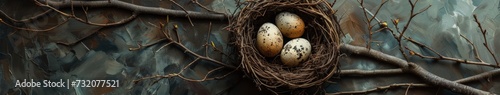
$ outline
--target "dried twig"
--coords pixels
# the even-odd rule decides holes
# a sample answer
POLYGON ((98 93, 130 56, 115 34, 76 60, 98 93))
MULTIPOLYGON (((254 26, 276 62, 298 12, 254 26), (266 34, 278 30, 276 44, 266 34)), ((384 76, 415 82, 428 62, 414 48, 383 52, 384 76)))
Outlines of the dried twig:
MULTIPOLYGON (((164 75, 157 75, 146 77, 141 78, 133 81, 136 83, 143 80, 155 78, 167 78, 178 77, 182 79, 187 81, 202 82, 208 80, 220 79, 227 76, 228 75, 233 73, 238 70, 239 66, 238 67, 234 67, 230 65, 227 65, 223 63, 216 60, 210 58, 206 55, 207 56, 202 56, 195 53, 188 49, 178 41, 180 41, 180 39, 177 39, 177 41, 173 40, 169 34, 164 32, 163 30, 164 36, 165 35, 167 40, 170 41, 170 42, 164 45, 159 49, 161 49, 166 46, 174 44, 175 45, 187 52, 197 57, 196 59, 192 61, 177 73, 175 73, 164 75), (188 78, 182 75, 183 71, 190 67, 191 65, 200 60, 205 60, 220 64, 222 66, 211 70, 207 72, 207 74, 201 79, 196 79, 188 78), (218 70, 222 69, 223 68, 229 68, 233 69, 232 71, 225 74, 221 76, 213 77, 209 78, 208 76, 212 73, 218 70)), ((161 28, 159 29, 164 30, 164 26, 163 23, 160 23, 161 28)), ((178 28, 174 27, 175 30, 173 31, 177 32, 176 29, 178 28)), ((179 38, 179 36, 176 32, 177 38, 179 38)), ((155 51, 158 52, 159 50, 155 51)))
MULTIPOLYGON (((381 86, 371 89, 363 91, 345 91, 334 93, 326 93, 330 95, 348 94, 366 94, 372 92, 380 91, 384 91, 388 89, 402 87, 407 87, 407 90, 411 84, 412 87, 433 87, 430 85, 418 83, 397 83, 395 84, 388 85, 384 86, 381 86)), ((472 76, 465 78, 460 79, 453 82, 462 83, 466 83, 476 81, 478 81, 482 79, 488 79, 495 75, 500 75, 500 69, 497 69, 493 70, 472 76)))
MULTIPOLYGON (((54 7, 50 5, 44 4, 43 3, 36 0, 33 0, 37 3, 36 4, 40 6, 49 8, 62 15, 66 17, 76 19, 76 20, 81 22, 84 23, 91 25, 100 26, 109 26, 118 25, 129 22, 130 21, 137 17, 137 12, 133 12, 133 14, 129 17, 125 19, 123 19, 120 21, 112 23, 106 23, 104 24, 94 23, 87 20, 89 19, 85 20, 84 20, 74 15, 74 11, 72 8, 72 13, 71 15, 61 11, 59 9, 55 8, 54 7)), ((72 7, 74 3, 72 3, 72 2, 76 2, 77 1, 73 1, 71 2, 69 3, 71 7, 72 7)))
MULTIPOLYGON (((110 23, 105 23, 103 24, 99 23, 95 23, 88 21, 88 18, 85 20, 82 19, 75 16, 76 17, 72 17, 75 19, 83 23, 90 24, 88 25, 101 26, 109 26, 120 25, 128 22, 136 18, 138 14, 134 12, 135 13, 131 13, 133 14, 127 18, 121 20, 116 22, 110 23)), ((87 17, 86 15, 85 17, 87 17)))
POLYGON ((369 34, 369 40, 367 46, 368 49, 371 49, 371 45, 370 45, 372 41, 372 36, 374 32, 372 32, 372 30, 374 26, 375 25, 371 25, 371 23, 373 20, 377 20, 379 24, 380 23, 381 23, 376 17, 383 5, 387 3, 390 0, 385 1, 381 4, 379 6, 375 12, 375 14, 373 14, 365 8, 364 4, 364 0, 360 0, 362 1, 358 1, 360 5, 363 10, 364 16, 365 16, 366 24, 368 28, 369 34), (373 17, 368 17, 367 13, 368 14, 369 14, 373 17))
POLYGON ((348 91, 344 92, 330 93, 325 94, 328 95, 345 95, 360 94, 367 94, 371 92, 382 91, 384 91, 388 89, 401 87, 405 87, 410 88, 408 87, 415 85, 411 83, 403 83, 401 84, 393 84, 385 86, 379 86, 375 88, 363 91, 348 91))
POLYGON ((209 12, 215 13, 218 14, 223 14, 225 13, 217 12, 215 11, 210 9, 198 2, 198 0, 191 0, 191 2, 196 4, 202 8, 208 11, 209 12))
MULTIPOLYGON (((89 22, 87 17, 87 20, 82 20, 84 19, 79 18, 74 15, 73 4, 71 1, 70 5, 72 8, 72 13, 71 15, 61 11, 49 5, 44 4, 35 0, 35 1, 37 5, 45 7, 50 8, 50 10, 55 11, 64 16, 68 18, 73 18, 77 20, 78 21, 88 24, 98 26, 110 26, 117 25, 129 22, 130 21, 137 17, 137 13, 135 12, 129 17, 120 21, 112 23, 101 24, 97 23, 89 22)), ((56 25, 46 29, 39 29, 23 28, 12 25, 8 23, 7 23, 1 19, 0 18, 0 22, 10 27, 21 30, 37 32, 43 32, 52 30, 64 24, 68 21, 68 19, 64 19, 64 21, 56 25)), ((41 14, 35 16, 28 19, 18 20, 16 20, 8 16, 2 11, 0 11, 3 14, 9 19, 15 22, 23 22, 31 20, 39 17, 44 14, 51 11, 47 11, 41 14)))
MULTIPOLYGON (((228 68, 236 69, 236 67, 232 66, 216 60, 205 56, 202 56, 190 50, 179 42, 174 40, 168 35, 166 35, 167 37, 167 41, 168 41, 173 45, 175 45, 180 48, 184 50, 183 51, 192 55, 200 59, 210 61, 217 64, 224 66, 228 68)), ((178 33, 177 36, 179 39, 178 33)), ((166 44, 169 45, 171 44, 166 44)))
POLYGON ((400 31, 397 24, 398 24, 399 21, 397 20, 393 20, 393 24, 394 24, 396 29, 400 34, 397 38, 395 35, 395 37, 397 40, 399 44, 399 49, 400 51, 403 55, 406 60, 408 60, 408 57, 404 51, 402 40, 403 37, 410 24, 412 19, 417 15, 423 12, 432 6, 430 5, 428 6, 415 13, 414 11, 416 3, 418 3, 419 0, 417 0, 414 2, 413 2, 410 0, 407 1, 409 2, 411 6, 410 17, 406 24, 405 25, 402 31, 400 32, 398 31, 400 31))
POLYGON ((340 48, 342 52, 357 54, 355 55, 359 55, 371 57, 381 61, 396 65, 405 71, 411 72, 412 73, 420 77, 424 80, 431 84, 444 87, 449 89, 452 91, 458 92, 464 94, 469 94, 484 95, 491 94, 491 93, 480 90, 461 84, 454 82, 448 80, 435 75, 431 73, 419 66, 414 63, 403 60, 393 56, 391 56, 375 50, 369 50, 363 47, 354 46, 346 44, 341 44, 340 48))
POLYGON ((64 19, 64 21, 61 21, 63 22, 57 24, 57 25, 50 27, 46 29, 40 29, 24 28, 15 26, 8 23, 7 23, 1 19, 0 18, 0 23, 2 23, 8 26, 16 29, 21 30, 36 32, 43 32, 50 31, 66 23, 67 21, 68 23, 68 19, 64 19))
MULTIPOLYGON (((207 36, 206 43, 204 46, 205 48, 205 56, 209 57, 208 56, 208 47, 209 45, 211 32, 212 22, 210 22, 209 25, 208 32, 207 36)), ((213 47, 215 47, 214 45, 213 47)))
POLYGON ((54 10, 47 10, 43 12, 28 18, 19 20, 15 19, 11 17, 1 10, 0 9, 0 13, 5 16, 5 17, 11 21, 18 22, 26 22, 31 21, 38 18, 43 16, 53 11, 54 10))
POLYGON ((482 62, 470 61, 464 59, 460 59, 456 58, 448 57, 438 54, 439 57, 427 56, 421 54, 412 50, 407 47, 404 47, 408 50, 409 50, 411 55, 415 55, 421 57, 421 58, 425 58, 437 60, 447 60, 454 61, 458 63, 463 63, 468 64, 479 65, 493 67, 499 67, 498 65, 494 65, 489 63, 482 62))
MULTIPOLYGON (((476 59, 480 60, 478 61, 473 61, 456 58, 448 57, 441 54, 428 46, 413 39, 409 37, 407 37, 403 35, 403 39, 404 39, 422 48, 430 50, 432 52, 438 56, 439 57, 428 56, 421 54, 410 49, 406 47, 405 48, 410 51, 410 55, 414 55, 418 56, 422 58, 426 58, 436 60, 445 60, 454 61, 460 63, 476 65, 488 66, 493 67, 500 67, 500 66, 490 64, 485 62, 480 59, 477 53, 477 50, 475 50, 476 54, 476 59)), ((392 32, 392 33, 396 38, 396 35, 393 30, 389 28, 384 28, 392 32)), ((470 44, 474 46, 467 38, 465 38, 470 44)))
POLYGON ((413 83, 410 83, 407 88, 405 92, 405 95, 408 95, 409 90, 413 83))
MULTIPOLYGON (((157 52, 164 47, 171 45, 174 45, 186 52, 196 57, 196 59, 195 59, 188 64, 178 72, 165 75, 155 75, 141 78, 133 81, 136 83, 140 81, 148 79, 161 78, 169 78, 178 77, 184 80, 189 81, 197 82, 201 82, 209 80, 220 79, 225 77, 228 75, 233 73, 239 69, 241 65, 237 67, 225 64, 212 58, 208 57, 208 53, 206 48, 205 51, 205 56, 200 55, 190 50, 179 42, 179 38, 177 41, 172 38, 169 34, 164 31, 163 32, 164 25, 160 22, 161 29, 165 36, 167 41, 169 41, 170 42, 164 45, 160 48, 160 49, 155 52, 157 52), (208 71, 202 79, 194 79, 186 77, 181 74, 191 66, 201 60, 205 60, 221 65, 220 67, 208 71), (209 77, 209 75, 216 71, 223 69, 224 68, 228 68, 233 69, 232 71, 225 74, 221 76, 213 77, 209 77)), ((208 42, 210 35, 209 35, 208 34, 207 41, 208 42)), ((177 39, 180 36, 176 33, 177 39)), ((174 28, 174 31, 177 32, 176 29, 178 28, 174 28)), ((211 30, 209 28, 209 34, 210 34, 211 30)), ((211 28, 211 24, 210 22, 210 27, 208 27, 211 28)))
POLYGON ((186 9, 176 2, 172 0, 169 1, 173 3, 183 10, 186 14, 185 16, 187 17, 191 25, 194 26, 194 24, 193 24, 189 15, 189 13, 186 9))
POLYGON ((468 38, 461 34, 459 35, 466 40, 472 47, 474 52, 475 58, 480 62, 484 62, 480 57, 478 51, 477 50, 477 46, 476 48, 475 44, 472 43, 468 38))
MULTIPOLYGON (((459 92, 465 93, 469 93, 473 92, 477 94, 476 92, 483 93, 484 95, 484 91, 479 90, 463 85, 452 82, 434 75, 433 74, 426 71, 424 69, 413 63, 411 63, 405 62, 409 64, 395 64, 397 65, 404 69, 407 65, 408 66, 413 69, 409 70, 410 71, 415 74, 416 74, 425 79, 429 82, 434 83, 437 85, 439 85, 451 88, 456 87, 460 88, 462 90, 456 90, 459 92)), ((395 25, 398 32, 400 33, 399 36, 396 36, 394 32, 393 33, 394 37, 398 40, 400 48, 400 50, 404 56, 407 61, 408 59, 408 58, 404 52, 402 43, 401 42, 401 41, 404 36, 404 34, 408 28, 410 21, 411 23, 412 18, 419 14, 428 9, 431 5, 430 5, 427 7, 422 9, 418 12, 414 13, 414 9, 416 4, 418 1, 412 2, 409 0, 411 7, 410 19, 409 20, 406 24, 402 31, 403 32, 399 32, 399 28, 397 27, 398 21, 399 20, 393 20, 393 24, 395 25)), ((434 51, 432 52, 435 52, 436 54, 440 54, 434 51)), ((387 61, 387 59, 382 60, 385 61, 387 61)), ((424 46, 426 45, 422 45, 420 46, 424 46)), ((451 90, 455 90, 457 89, 453 89, 451 90)), ((365 54, 360 54, 363 55, 365 54)))
POLYGON ((87 13, 88 9, 88 7, 83 7, 82 5, 82 9, 83 11, 85 16, 85 20, 87 20, 84 22, 88 23, 89 21, 88 22, 89 19, 87 15, 88 15, 88 11, 87 13))
POLYGON ((474 14, 473 16, 475 21, 480 29, 480 31, 483 35, 484 42, 483 44, 489 52, 495 61, 496 65, 499 66, 500 66, 500 63, 498 62, 496 57, 490 48, 487 41, 486 36, 487 30, 483 29, 483 27, 482 27, 480 22, 479 21, 477 17, 478 16, 474 14))
MULTIPOLYGON (((192 11, 185 11, 168 9, 157 7, 149 7, 137 5, 118 0, 110 0, 108 1, 73 1, 74 6, 95 7, 114 7, 128 10, 133 11, 139 13, 143 13, 161 15, 167 15, 179 17, 184 17, 189 16, 190 18, 205 19, 210 19, 227 20, 226 18, 229 16, 222 14, 205 13, 192 11)), ((70 7, 71 3, 67 0, 63 0, 63 2, 58 2, 50 0, 40 0, 40 2, 45 3, 49 5, 57 8, 61 8, 70 7)))
POLYGON ((468 78, 463 78, 455 81, 455 82, 462 83, 466 83, 480 80, 481 79, 487 79, 489 83, 490 78, 496 75, 500 75, 500 69, 496 69, 494 70, 493 70, 485 72, 471 76, 467 77, 468 78))
POLYGON ((381 75, 398 74, 404 73, 402 69, 394 69, 378 70, 363 70, 355 69, 353 70, 342 70, 340 71, 340 75, 345 76, 366 76, 381 75))

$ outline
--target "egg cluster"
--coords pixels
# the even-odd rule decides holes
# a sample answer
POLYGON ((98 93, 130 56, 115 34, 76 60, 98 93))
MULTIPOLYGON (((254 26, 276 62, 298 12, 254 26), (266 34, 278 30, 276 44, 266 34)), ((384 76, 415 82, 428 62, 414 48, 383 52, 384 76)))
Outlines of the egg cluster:
POLYGON ((275 19, 276 25, 268 22, 263 24, 258 30, 256 44, 257 48, 262 55, 266 57, 274 57, 278 54, 280 54, 280 58, 283 64, 291 67, 296 66, 307 59, 311 53, 311 46, 310 42, 306 39, 300 38, 304 33, 305 29, 305 25, 302 19, 298 15, 288 12, 282 12, 277 15, 275 19), (284 39, 283 41, 283 36, 292 39, 286 43, 283 48, 284 39))

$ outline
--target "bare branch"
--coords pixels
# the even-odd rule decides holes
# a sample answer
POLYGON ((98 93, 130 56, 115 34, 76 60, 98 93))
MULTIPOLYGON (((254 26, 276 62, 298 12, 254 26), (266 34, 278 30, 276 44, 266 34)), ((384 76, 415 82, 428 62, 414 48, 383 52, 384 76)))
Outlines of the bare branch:
POLYGON ((457 80, 454 82, 462 83, 466 83, 474 81, 477 81, 481 79, 488 79, 496 75, 500 75, 500 69, 496 69, 494 70, 493 70, 485 72, 471 76, 469 76, 469 77, 457 80))
MULTIPOLYGON (((117 25, 129 22, 130 21, 137 17, 137 12, 133 12, 133 14, 129 17, 120 21, 112 23, 108 23, 104 24, 95 23, 88 21, 88 17, 87 20, 84 20, 74 15, 74 10, 72 9, 72 15, 66 14, 68 13, 63 12, 58 9, 53 7, 53 6, 45 4, 44 4, 41 2, 39 2, 35 0, 35 1, 37 4, 37 5, 49 8, 55 11, 60 14, 69 18, 73 18, 80 22, 96 26, 110 26, 117 25)), ((76 2, 75 0, 69 3, 72 8, 73 5, 73 3, 72 2, 76 2)), ((87 12, 85 11, 84 11, 85 13, 87 12)), ((86 14, 85 16, 87 17, 86 14)))
MULTIPOLYGON (((496 65, 492 65, 491 63, 487 63, 479 59, 477 52, 476 54, 476 58, 481 61, 478 61, 480 62, 467 60, 456 58, 448 57, 441 54, 436 51, 428 46, 413 39, 409 37, 407 37, 403 35, 403 38, 408 41, 409 41, 414 44, 422 48, 427 49, 434 53, 434 54, 438 55, 438 57, 428 56, 421 54, 410 49, 406 47, 405 48, 410 51, 410 54, 418 56, 422 58, 426 58, 436 60, 445 60, 454 61, 460 63, 476 65, 486 66, 495 67, 500 67, 500 66, 496 65)), ((388 30, 392 32, 394 36, 395 35, 396 35, 392 29, 388 28, 385 28, 388 30)), ((469 41, 469 43, 473 44, 469 41)), ((468 40, 467 38, 466 40, 468 40)))
POLYGON ((328 95, 345 95, 360 94, 367 94, 373 92, 380 91, 384 91, 388 89, 401 87, 405 87, 410 88, 408 87, 413 86, 416 84, 410 83, 403 83, 401 84, 393 84, 385 86, 381 86, 371 89, 363 91, 348 91, 344 92, 330 93, 325 94, 328 95))
POLYGON ((475 58, 480 62, 484 62, 480 57, 478 51, 477 50, 477 46, 476 48, 475 44, 472 43, 468 38, 461 34, 459 35, 466 40, 472 47, 474 52, 475 58))
POLYGON ((43 12, 28 18, 19 20, 13 18, 9 16, 4 12, 1 10, 0 9, 0 13, 5 16, 5 17, 11 21, 18 22, 26 22, 31 21, 38 18, 43 16, 53 11, 54 10, 47 10, 43 12))
MULTIPOLYGON (((187 81, 200 82, 206 81, 209 80, 220 79, 225 77, 239 70, 239 69, 241 65, 237 67, 223 63, 217 60, 213 59, 208 56, 208 50, 207 52, 208 42, 209 42, 212 25, 210 21, 207 40, 207 44, 205 46, 205 56, 200 55, 190 50, 182 44, 181 44, 179 36, 177 33, 177 29, 178 29, 176 25, 174 25, 174 32, 176 32, 177 40, 174 40, 169 34, 164 31, 164 24, 160 22, 160 27, 159 27, 162 31, 164 35, 169 42, 158 49, 155 53, 160 52, 158 51, 166 46, 173 45, 174 45, 181 49, 186 53, 190 54, 197 58, 194 59, 194 60, 189 63, 178 72, 165 75, 155 75, 141 78, 134 80, 134 83, 138 83, 140 81, 148 79, 152 79, 161 78, 159 79, 166 78, 170 78, 177 77, 187 81), (220 67, 211 70, 206 73, 202 79, 197 79, 189 78, 183 75, 182 73, 189 68, 194 64, 201 60, 205 60, 221 65, 220 67), (229 68, 233 70, 223 75, 215 77, 208 77, 214 72, 222 69, 225 68, 229 68)), ((139 48, 133 48, 135 49, 139 49, 143 46, 139 46, 139 48)), ((168 17, 167 19, 167 24, 168 22, 168 17)))
POLYGON ((168 40, 172 42, 172 44, 177 46, 178 47, 182 49, 186 52, 199 58, 202 59, 213 62, 218 64, 229 68, 236 69, 236 67, 229 65, 219 61, 213 59, 208 57, 202 56, 190 50, 186 47, 180 43, 175 41, 169 37, 167 37, 168 40))
POLYGON ((406 61, 393 56, 391 56, 375 50, 369 50, 363 47, 354 46, 346 44, 341 44, 340 47, 341 51, 348 53, 352 53, 358 55, 371 57, 381 61, 396 65, 405 71, 411 72, 412 73, 420 77, 424 80, 431 84, 444 87, 449 89, 452 91, 458 92, 464 94, 469 94, 484 95, 493 94, 491 93, 480 90, 461 84, 454 82, 448 80, 435 75, 431 73, 414 63, 408 62, 406 61))
POLYGON ((500 63, 498 62, 496 57, 490 48, 487 41, 486 36, 487 30, 483 29, 483 27, 482 27, 480 22, 479 21, 477 17, 478 16, 474 14, 473 16, 475 21, 480 29, 481 33, 483 34, 484 42, 483 44, 489 52, 495 61, 496 65, 499 66, 500 66, 500 63))
POLYGON ((340 75, 345 76, 364 76, 381 75, 398 74, 404 73, 402 69, 394 69, 378 70, 363 70, 355 69, 353 70, 342 70, 340 71, 340 75))
POLYGON ((388 0, 383 2, 383 3, 379 5, 379 6, 375 12, 375 14, 373 14, 365 8, 364 4, 364 0, 360 0, 362 1, 357 1, 360 3, 360 7, 364 10, 363 11, 365 18, 366 22, 367 20, 366 25, 368 26, 369 36, 369 40, 367 46, 368 49, 371 49, 372 37, 372 36, 374 32, 372 31, 373 27, 373 25, 371 25, 371 23, 374 19, 378 21, 378 23, 382 23, 381 22, 380 20, 376 18, 376 16, 379 12, 380 10, 383 6, 385 4, 389 1, 388 0), (368 14, 369 14, 373 17, 368 17, 367 13, 368 14))
POLYGON ((36 32, 43 32, 50 31, 66 23, 67 21, 68 23, 68 19, 64 19, 64 21, 63 21, 60 23, 59 23, 56 25, 46 29, 38 29, 24 28, 15 26, 7 23, 1 19, 0 18, 0 23, 2 23, 8 26, 16 29, 21 30, 36 32))
POLYGON ((218 14, 223 14, 225 13, 217 12, 215 11, 210 9, 198 2, 198 0, 192 0, 190 1, 196 4, 206 10, 210 12, 211 12, 218 14))
POLYGON ((173 3, 182 9, 186 14, 186 16, 188 19, 191 25, 194 26, 194 25, 191 20, 189 14, 189 12, 179 4, 176 2, 172 0, 169 1, 173 3))
POLYGON ((405 92, 405 95, 408 95, 408 92, 413 83, 410 83, 407 88, 405 92))
POLYGON ((403 28, 403 29, 400 33, 399 30, 397 23, 398 24, 397 22, 393 22, 394 26, 395 24, 396 30, 401 34, 396 39, 398 40, 400 52, 401 52, 406 60, 408 60, 408 57, 404 51, 402 40, 403 37, 405 33, 409 26, 409 25, 415 16, 419 14, 428 9, 431 5, 430 5, 427 7, 422 9, 418 12, 414 13, 416 3, 418 3, 418 0, 414 1, 416 2, 411 2, 411 0, 408 0, 411 6, 410 14, 410 18, 409 19, 403 28))
MULTIPOLYGON (((387 86, 382 86, 367 90, 363 91, 346 91, 334 93, 326 93, 329 95, 347 94, 366 94, 372 92, 381 91, 393 88, 402 87, 407 87, 407 90, 411 84, 412 87, 433 87, 430 85, 418 83, 395 83, 397 84, 385 85, 387 86)), ((500 69, 497 69, 493 70, 472 76, 465 78, 460 79, 453 82, 462 83, 466 83, 476 81, 483 79, 491 78, 492 76, 500 74, 500 69)))
MULTIPOLYGON (((159 15, 167 15, 179 17, 184 17, 189 16, 190 18, 205 19, 210 19, 227 20, 226 18, 229 16, 222 14, 205 13, 192 11, 185 11, 168 9, 157 7, 149 7, 137 5, 125 2, 118 0, 110 0, 108 1, 73 1, 74 6, 95 7, 114 7, 128 10, 133 11, 140 13, 154 14, 159 15)), ((40 2, 45 3, 49 5, 55 7, 60 8, 71 7, 71 3, 67 0, 62 1, 64 2, 58 2, 50 0, 40 0, 40 2)))
POLYGON ((488 66, 493 67, 499 67, 499 66, 488 63, 482 62, 470 61, 462 59, 455 58, 443 56, 438 57, 428 56, 423 55, 417 52, 415 52, 411 50, 407 47, 404 47, 412 53, 409 53, 417 56, 418 56, 422 58, 425 58, 437 60, 447 60, 454 61, 458 63, 462 63, 476 65, 488 66))

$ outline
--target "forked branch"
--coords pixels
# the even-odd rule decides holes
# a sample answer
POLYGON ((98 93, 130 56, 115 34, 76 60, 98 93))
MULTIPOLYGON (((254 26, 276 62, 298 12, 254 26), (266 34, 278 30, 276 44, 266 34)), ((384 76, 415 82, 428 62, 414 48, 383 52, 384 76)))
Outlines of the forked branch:
POLYGON ((414 63, 406 61, 390 55, 374 50, 369 50, 363 47, 354 46, 346 44, 342 44, 340 47, 341 51, 347 53, 352 53, 357 55, 371 57, 375 59, 395 65, 406 71, 410 72, 418 76, 427 82, 432 84, 435 85, 444 87, 449 89, 452 91, 458 92, 464 94, 485 95, 493 94, 492 93, 487 92, 461 84, 451 81, 448 80, 435 75, 427 71, 418 65, 414 63))
POLYGON ((495 55, 490 48, 488 44, 488 42, 486 38, 486 36, 487 30, 483 29, 483 28, 477 17, 478 16, 474 14, 473 16, 475 21, 480 29, 481 34, 482 33, 484 41, 483 45, 484 45, 491 55, 495 61, 496 65, 499 66, 500 66, 500 64, 497 60, 496 56, 495 55))
MULTIPOLYGON (((159 7, 149 7, 133 4, 118 0, 109 0, 107 1, 72 1, 73 5, 74 6, 95 7, 114 7, 128 10, 140 13, 152 14, 161 15, 166 15, 180 17, 185 17, 189 16, 190 18, 205 19, 209 19, 228 20, 226 19, 228 16, 224 14, 220 14, 197 12, 193 11, 181 10, 177 10, 167 9, 159 7)), ((50 0, 38 0, 44 4, 47 4, 54 7, 59 8, 71 7, 72 6, 71 2, 68 1, 70 0, 63 0, 62 2, 58 2, 50 0)))

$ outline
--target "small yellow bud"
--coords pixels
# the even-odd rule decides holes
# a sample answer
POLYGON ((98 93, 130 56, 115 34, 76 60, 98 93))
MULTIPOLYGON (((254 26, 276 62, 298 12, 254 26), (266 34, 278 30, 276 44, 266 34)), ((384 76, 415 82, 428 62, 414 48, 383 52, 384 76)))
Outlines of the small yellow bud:
POLYGON ((213 41, 211 41, 212 48, 213 46, 215 48, 216 47, 213 41))
POLYGON ((393 22, 394 24, 398 24, 399 23, 399 19, 394 19, 393 22))
POLYGON ((388 25, 386 21, 382 21, 384 22, 380 22, 380 28, 386 28, 388 25))

